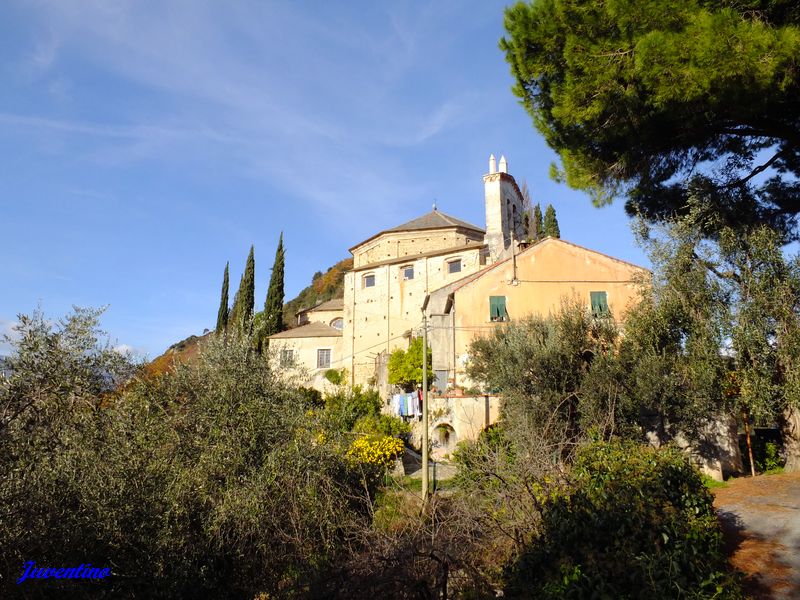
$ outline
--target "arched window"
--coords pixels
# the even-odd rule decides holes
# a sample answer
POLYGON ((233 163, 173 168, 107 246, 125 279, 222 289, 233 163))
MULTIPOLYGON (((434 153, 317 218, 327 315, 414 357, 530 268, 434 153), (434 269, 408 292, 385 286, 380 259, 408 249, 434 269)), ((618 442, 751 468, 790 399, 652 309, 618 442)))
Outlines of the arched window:
POLYGON ((330 326, 338 330, 342 330, 343 328, 343 318, 339 317, 337 317, 330 322, 330 326))

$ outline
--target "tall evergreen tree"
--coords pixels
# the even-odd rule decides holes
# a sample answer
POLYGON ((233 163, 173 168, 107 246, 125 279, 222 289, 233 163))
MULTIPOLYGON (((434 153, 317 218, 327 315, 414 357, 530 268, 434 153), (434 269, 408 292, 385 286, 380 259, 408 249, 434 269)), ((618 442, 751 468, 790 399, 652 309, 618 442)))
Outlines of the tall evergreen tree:
POLYGON ((533 213, 533 217, 531 227, 531 236, 534 241, 537 241, 543 237, 544 237, 544 229, 543 218, 541 208, 539 202, 534 206, 533 213))
POLYGON ((556 238, 560 238, 560 230, 557 219, 555 210, 552 205, 548 205, 545 212, 544 219, 543 230, 544 236, 548 236, 556 238))
POLYGON ((242 285, 242 280, 240 279, 239 289, 238 289, 234 296, 232 307, 229 313, 228 319, 229 331, 232 330, 240 334, 240 326, 239 328, 240 321, 239 317, 240 313, 240 295, 239 291, 242 285))
POLYGON ((246 264, 245 269, 240 280, 239 287, 235 295, 233 305, 228 320, 229 326, 235 331, 240 334, 250 335, 251 331, 254 303, 254 285, 255 275, 254 248, 251 244, 251 247, 246 264))
POLYGON ((285 253, 283 243, 283 236, 281 232, 277 248, 264 308, 264 316, 263 325, 258 334, 258 346, 261 350, 266 344, 266 337, 285 330, 286 326, 283 319, 285 253))
POLYGON ((220 303, 216 327, 216 333, 219 335, 227 330, 229 314, 229 308, 228 304, 229 298, 229 263, 226 263, 222 287, 220 303))
POLYGON ((523 217, 523 230, 524 240, 531 239, 533 226, 532 223, 533 216, 532 215, 532 203, 528 186, 527 181, 523 181, 520 190, 522 198, 522 205, 521 210, 523 217))
POLYGON ((242 277, 242 281, 239 292, 240 300, 241 304, 239 317, 241 325, 241 331, 248 334, 252 333, 252 319, 254 310, 255 296, 255 273, 254 246, 251 245, 244 272, 242 277))
POLYGON ((552 169, 556 179, 588 193, 598 206, 625 196, 627 212, 657 221, 675 214, 687 214, 688 199, 699 198, 731 227, 765 222, 783 232, 797 233, 797 218, 800 213, 800 160, 800 69, 796 68, 800 50, 800 3, 783 0, 711 1, 664 0, 660 2, 589 2, 585 0, 537 0, 517 3, 506 9, 505 27, 508 34, 500 43, 516 80, 515 90, 548 144, 560 155, 561 168, 552 169))

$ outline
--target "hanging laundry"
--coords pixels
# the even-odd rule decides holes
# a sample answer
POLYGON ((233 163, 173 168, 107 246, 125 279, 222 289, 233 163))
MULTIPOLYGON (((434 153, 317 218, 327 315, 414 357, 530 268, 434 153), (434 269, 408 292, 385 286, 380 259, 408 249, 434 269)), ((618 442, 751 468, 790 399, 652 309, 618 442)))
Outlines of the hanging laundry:
POLYGON ((418 403, 417 398, 417 393, 412 393, 408 395, 408 401, 411 408, 411 414, 415 417, 419 417, 421 414, 418 403))

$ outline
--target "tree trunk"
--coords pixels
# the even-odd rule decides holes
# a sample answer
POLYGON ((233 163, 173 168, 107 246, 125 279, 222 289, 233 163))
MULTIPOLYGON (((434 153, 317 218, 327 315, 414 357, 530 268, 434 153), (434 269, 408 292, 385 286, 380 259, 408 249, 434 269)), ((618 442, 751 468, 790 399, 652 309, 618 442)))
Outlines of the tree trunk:
POLYGON ((781 425, 784 449, 786 456, 785 472, 796 472, 800 471, 800 409, 792 407, 785 410, 782 416, 781 425))
POLYGON ((747 412, 743 411, 742 415, 744 423, 745 431, 745 436, 749 459, 750 465, 751 476, 755 478, 755 470, 754 459, 752 449, 752 443, 750 433, 749 418, 747 412))

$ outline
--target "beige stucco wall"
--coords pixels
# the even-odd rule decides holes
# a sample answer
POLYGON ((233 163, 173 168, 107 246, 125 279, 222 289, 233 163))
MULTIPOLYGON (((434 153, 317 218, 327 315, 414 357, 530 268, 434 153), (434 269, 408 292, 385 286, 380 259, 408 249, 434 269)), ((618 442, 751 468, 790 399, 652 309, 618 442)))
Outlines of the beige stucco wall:
MULTIPOLYGON (((487 395, 464 397, 450 397, 429 395, 429 432, 433 459, 441 459, 451 455, 458 442, 466 440, 476 441, 480 433, 500 418, 501 398, 487 395), (450 429, 450 435, 446 437, 442 433, 450 429)), ((414 420, 412 425, 411 445, 421 449, 422 422, 414 420)))
POLYGON ((331 349, 331 363, 329 368, 339 369, 343 367, 342 362, 342 336, 330 337, 282 338, 271 339, 269 344, 271 357, 275 367, 284 371, 291 377, 296 377, 302 385, 312 387, 322 392, 330 391, 333 386, 323 377, 327 368, 317 369, 317 349, 331 349), (285 349, 292 349, 294 353, 294 364, 292 368, 281 367, 280 362, 281 351, 285 349))
POLYGON ((352 375, 351 382, 355 384, 367 384, 375 374, 375 359, 382 352, 390 353, 397 348, 407 348, 409 341, 407 333, 421 327, 421 308, 427 293, 477 271, 481 268, 481 249, 473 247, 468 249, 456 248, 441 255, 411 258, 394 263, 371 268, 365 267, 346 273, 344 283, 344 315, 343 344, 346 366, 352 375), (461 273, 448 274, 447 263, 458 258, 462 261, 461 273), (363 288, 363 277, 368 274, 375 274, 375 287, 363 288), (408 265, 414 266, 414 280, 404 280, 402 269, 408 265))
POLYGON ((337 310, 310 310, 307 312, 308 322, 320 322, 330 326, 336 318, 343 318, 343 309, 337 310))
MULTIPOLYGON (((433 369, 449 371, 449 378, 462 386, 469 385, 464 373, 470 343, 478 336, 485 335, 503 323, 491 322, 489 315, 489 296, 505 296, 509 320, 517 320, 532 314, 545 315, 558 312, 564 300, 576 300, 590 310, 590 291, 606 291, 610 312, 618 319, 632 303, 638 300, 637 277, 646 276, 648 272, 642 268, 556 239, 547 239, 517 256, 516 285, 512 283, 515 274, 512 260, 499 264, 471 282, 453 291, 453 316, 430 319, 434 327, 440 328, 432 332, 433 369)), ((429 302, 431 312, 440 309, 448 291, 444 289, 436 295, 436 302, 429 302)))
POLYGON ((354 270, 372 263, 405 257, 409 257, 433 251, 454 248, 476 242, 483 242, 483 233, 460 228, 449 228, 418 231, 394 232, 385 233, 352 249, 354 261, 354 270))

